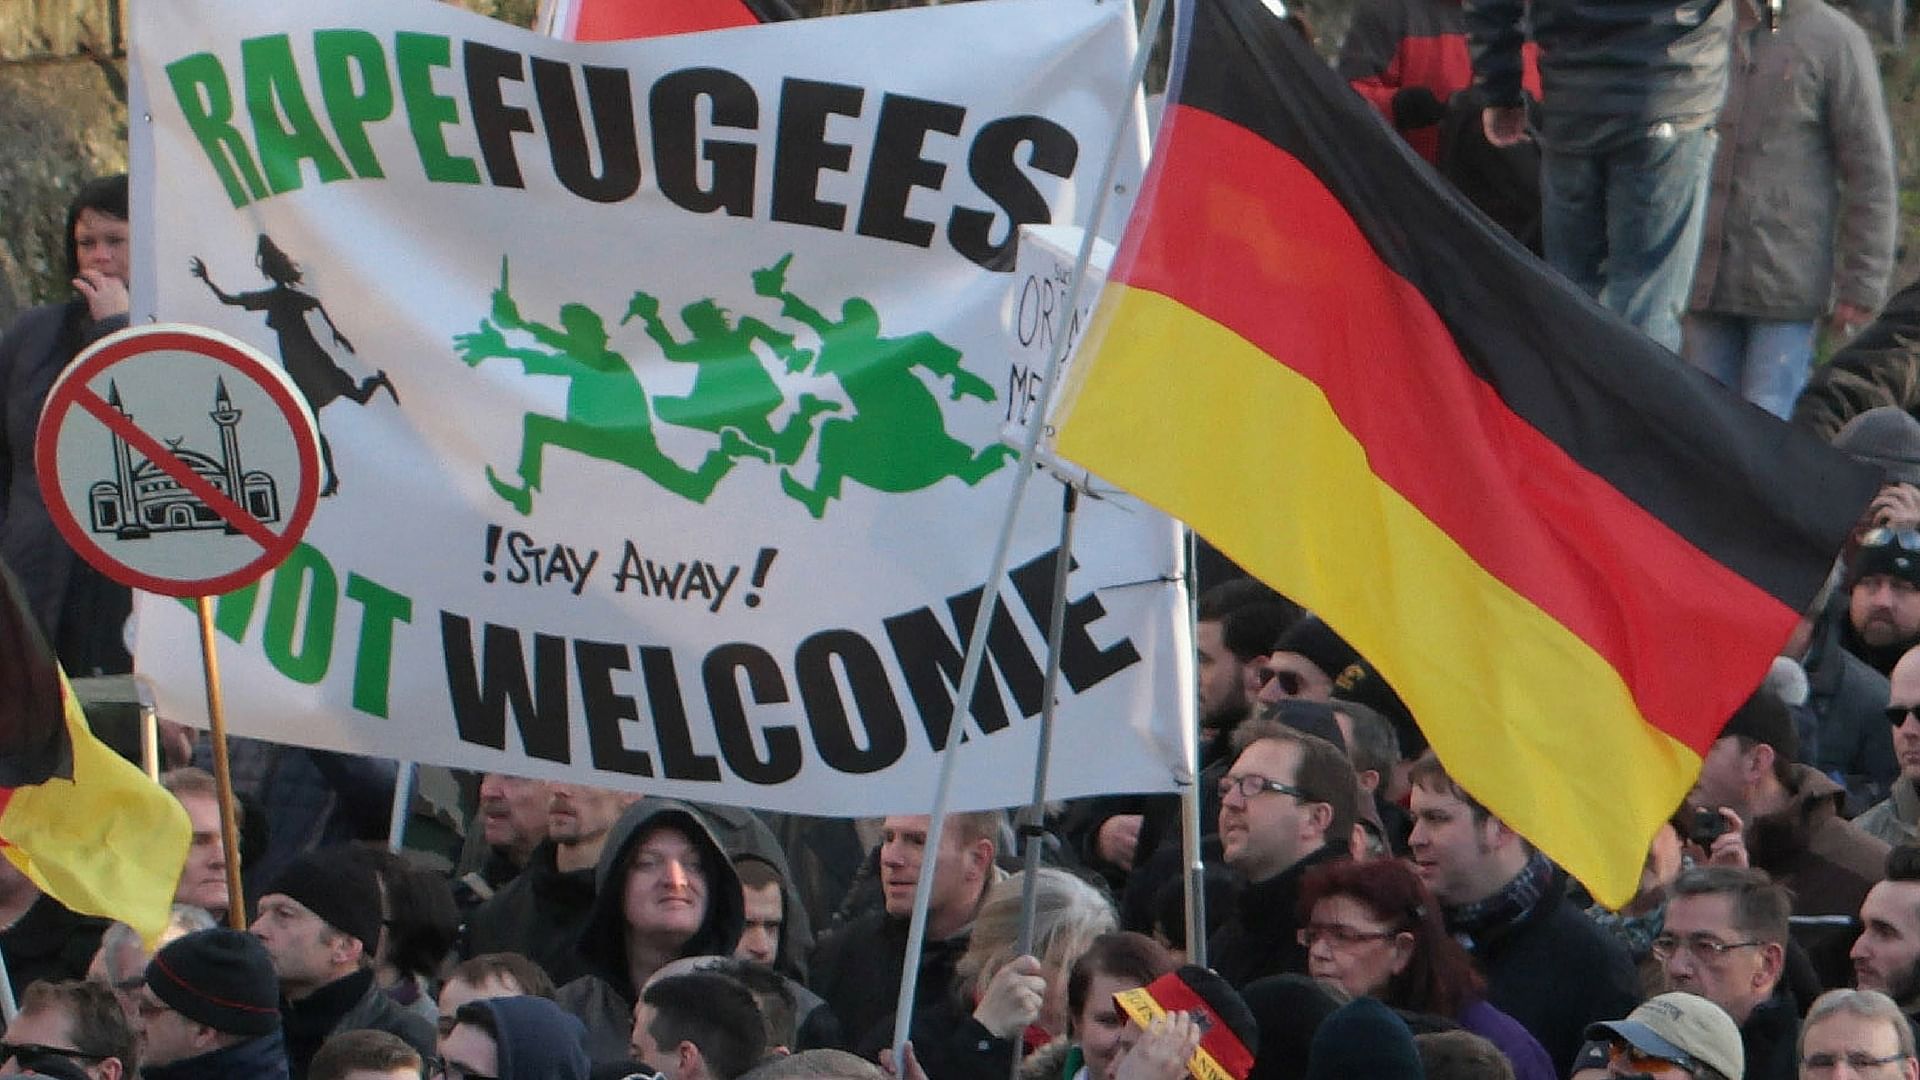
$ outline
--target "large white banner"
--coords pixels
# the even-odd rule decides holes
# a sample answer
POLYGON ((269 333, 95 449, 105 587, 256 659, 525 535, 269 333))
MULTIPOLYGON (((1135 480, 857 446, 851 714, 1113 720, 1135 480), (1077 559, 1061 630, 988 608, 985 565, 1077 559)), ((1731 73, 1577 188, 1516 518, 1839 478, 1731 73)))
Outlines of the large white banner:
MULTIPOLYGON (((1133 43, 1128 4, 1087 0, 1003 0, 609 45, 560 43, 438 4, 335 0, 290 5, 238 0, 144 0, 133 7, 136 317, 203 324, 251 343, 283 363, 316 415, 325 443, 325 489, 304 544, 260 584, 219 599, 216 616, 231 729, 279 741, 818 814, 923 809, 1014 469, 999 434, 1045 364, 1014 258, 1021 223, 1083 224, 1119 109, 1133 43)), ((1172 522, 1126 499, 1083 502, 1069 588, 1052 795, 1170 788, 1189 657, 1172 522)), ((1028 798, 1035 755, 1061 489, 1042 476, 1021 518, 1012 577, 995 591, 989 663, 961 751, 960 805, 1005 806, 1028 798)), ((154 679, 164 715, 205 723, 195 621, 182 603, 142 598, 136 666, 154 679)), ((214 483, 250 483, 245 417, 164 435, 214 483)), ((147 473, 145 521, 199 528, 191 494, 147 473)), ((1121 184, 1131 192, 1143 148, 1134 134, 1121 184)))

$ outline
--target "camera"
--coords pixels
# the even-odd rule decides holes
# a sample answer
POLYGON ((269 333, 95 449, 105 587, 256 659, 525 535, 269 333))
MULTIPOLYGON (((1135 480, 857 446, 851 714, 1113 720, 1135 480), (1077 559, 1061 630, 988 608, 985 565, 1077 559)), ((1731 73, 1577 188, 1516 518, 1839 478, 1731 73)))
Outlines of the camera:
POLYGON ((1714 808, 1697 808, 1692 811, 1687 828, 1687 840, 1705 849, 1710 847, 1714 840, 1727 831, 1729 827, 1725 818, 1719 810, 1714 808))

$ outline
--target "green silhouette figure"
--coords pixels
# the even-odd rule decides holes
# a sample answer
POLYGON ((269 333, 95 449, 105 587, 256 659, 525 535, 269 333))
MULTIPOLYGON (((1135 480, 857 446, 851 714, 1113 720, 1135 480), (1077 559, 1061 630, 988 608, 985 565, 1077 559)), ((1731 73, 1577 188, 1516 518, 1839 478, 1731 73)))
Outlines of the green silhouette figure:
POLYGON ((951 476, 972 486, 1001 467, 1015 452, 998 442, 977 450, 947 434, 939 402, 912 370, 919 366, 951 380, 950 400, 971 396, 990 403, 997 396, 989 383, 960 367, 961 352, 924 331, 901 337, 882 337, 879 317, 869 301, 855 297, 843 302, 840 322, 834 322, 788 290, 784 281, 791 255, 752 274, 756 294, 782 301, 782 315, 812 328, 822 341, 811 371, 837 377, 856 413, 821 422, 817 437, 818 474, 811 489, 798 481, 790 468, 781 468, 782 490, 820 519, 847 479, 879 491, 901 493, 921 490, 951 476))
POLYGON ((796 411, 780 431, 768 419, 784 402, 784 394, 752 348, 753 340, 765 341, 793 374, 805 369, 813 354, 794 348, 794 338, 749 315, 729 326, 726 311, 709 298, 688 305, 680 312, 690 336, 685 342, 677 341, 659 316, 659 300, 645 292, 634 293, 621 325, 637 317, 668 360, 698 364, 693 389, 684 397, 655 397, 653 413, 666 423, 717 433, 733 428, 751 442, 770 451, 775 461, 785 466, 798 460, 811 434, 815 416, 838 409, 840 404, 802 393, 796 411))
POLYGON ((528 374, 562 375, 571 379, 565 420, 531 412, 525 416, 518 485, 503 481, 489 465, 486 474, 495 491, 523 515, 531 513, 534 492, 540 490, 544 454, 548 448, 566 449, 638 470, 666 489, 695 502, 704 502, 740 456, 767 461, 769 456, 733 430, 721 431, 719 447, 709 452, 697 469, 688 469, 662 452, 655 439, 647 394, 625 358, 608 348, 609 337, 601 317, 585 304, 567 303, 559 311, 561 329, 523 319, 508 289, 507 260, 503 257, 501 283, 492 296, 491 321, 483 319, 477 332, 455 336, 455 348, 469 367, 494 358, 519 360, 528 374), (545 349, 511 347, 502 331, 523 331, 545 349))

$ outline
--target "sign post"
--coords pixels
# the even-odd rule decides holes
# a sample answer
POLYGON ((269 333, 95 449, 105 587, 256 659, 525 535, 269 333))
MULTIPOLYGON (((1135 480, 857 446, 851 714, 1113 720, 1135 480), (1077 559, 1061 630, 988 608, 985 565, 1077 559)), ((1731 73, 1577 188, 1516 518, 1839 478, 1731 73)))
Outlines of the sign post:
POLYGON ((50 516, 72 548, 110 578, 135 588, 196 601, 229 887, 229 922, 244 929, 245 911, 210 597, 249 584, 283 560, 296 547, 315 509, 321 479, 319 437, 311 412, 286 372, 248 345, 211 331, 177 324, 160 324, 112 334, 81 353, 52 385, 36 436, 36 472, 50 516))

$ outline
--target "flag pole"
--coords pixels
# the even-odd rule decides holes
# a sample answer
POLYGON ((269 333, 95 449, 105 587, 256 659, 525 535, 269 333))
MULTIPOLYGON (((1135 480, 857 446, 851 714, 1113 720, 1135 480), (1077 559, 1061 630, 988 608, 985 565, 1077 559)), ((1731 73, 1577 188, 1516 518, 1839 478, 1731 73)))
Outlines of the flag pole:
POLYGON ((215 645, 212 601, 207 596, 196 597, 207 701, 211 744, 221 824, 223 850, 229 892, 228 923, 234 929, 245 930, 247 924, 237 837, 237 829, 224 714, 215 645))
MULTIPOLYGON (((1186 935, 1188 962, 1203 967, 1209 966, 1204 893, 1205 869, 1201 846, 1203 830, 1198 737, 1197 688, 1189 687, 1179 709, 1185 779, 1181 794, 1181 815, 1186 935)), ((1197 639, 1197 596, 1195 562, 1195 533, 1184 525, 1180 553, 1183 563, 1181 576, 1186 585, 1188 600, 1187 613, 1190 639, 1197 639)))
MULTIPOLYGON (((999 586, 1009 569, 1014 529, 1034 471, 1033 464, 1066 347, 1066 335, 1054 335, 1034 412, 1035 422, 1026 429, 1015 464, 1015 477, 965 656, 941 760, 902 964, 902 979, 897 998, 892 1043, 895 1062, 905 1062, 904 1049, 910 1029, 932 888, 957 759, 956 751, 980 675, 988 633, 997 606, 999 586)), ((1137 113, 1136 104, 1166 7, 1166 0, 1151 0, 1126 86, 1126 94, 1116 120, 1066 294, 1063 311, 1076 311, 1128 127, 1137 113)))
POLYGON ((0 954, 0 1022, 9 1028, 18 1015, 18 1007, 12 988, 11 977, 6 965, 4 954, 0 954))
POLYGON ((403 847, 405 831, 411 805, 417 765, 412 762, 400 762, 395 781, 395 786, 390 815, 388 846, 390 852, 398 853, 403 847))
MULTIPOLYGON (((1031 801, 1024 814, 1018 832, 1024 847, 1024 871, 1016 955, 1031 954, 1033 943, 1033 923, 1037 905, 1037 872, 1041 865, 1047 778, 1050 768, 1065 619, 1067 580, 1072 564, 1072 545, 1077 516, 1079 493, 1073 483, 1062 481, 1063 495, 1059 549, 1057 553, 1049 619, 1039 739, 1031 801)), ((1017 1041, 1010 1068, 1011 1080, 1018 1080, 1022 1056, 1017 1041)), ((1036 423, 1044 423, 1044 414, 1036 417, 1036 423)))

